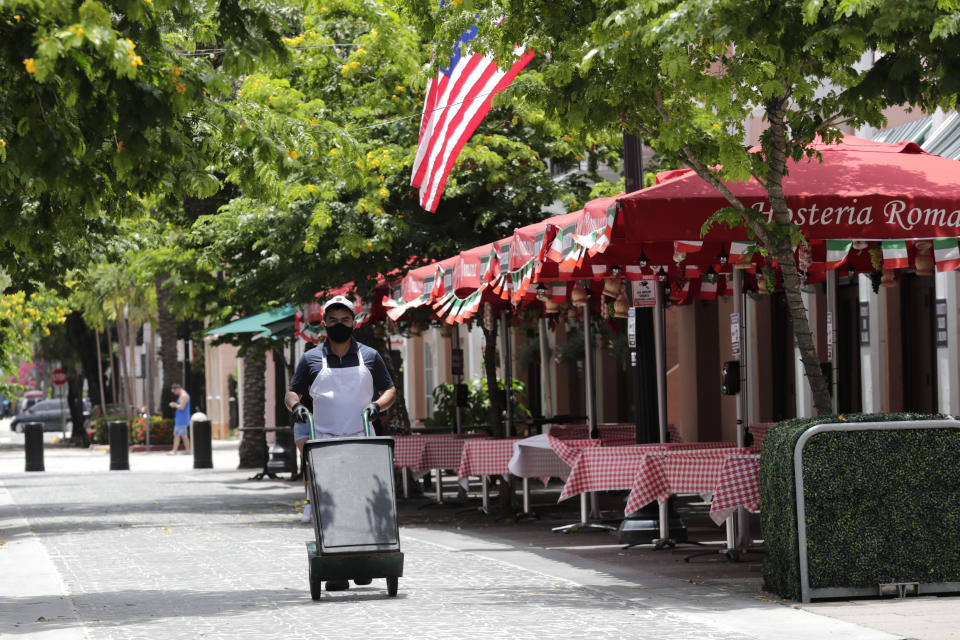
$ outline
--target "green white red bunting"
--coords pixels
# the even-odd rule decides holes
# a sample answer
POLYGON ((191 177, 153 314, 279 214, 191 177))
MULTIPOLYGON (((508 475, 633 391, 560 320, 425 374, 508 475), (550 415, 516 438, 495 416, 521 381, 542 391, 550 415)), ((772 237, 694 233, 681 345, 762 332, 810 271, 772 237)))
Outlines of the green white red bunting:
POLYGON ((400 302, 389 298, 385 296, 383 300, 383 305, 386 309, 386 313, 392 320, 397 321, 405 312, 408 309, 419 307, 431 301, 430 294, 422 294, 418 297, 408 302, 400 302))
POLYGON ((686 253, 692 253, 700 251, 704 241, 676 241, 674 244, 675 251, 686 253))
POLYGON ((826 240, 826 270, 834 270, 840 267, 846 260, 853 243, 851 240, 826 240))
POLYGON ((888 240, 882 242, 883 265, 884 269, 894 269, 908 267, 909 263, 906 240, 888 240))
POLYGON ((755 250, 755 243, 737 242, 731 242, 729 253, 729 261, 732 265, 742 261, 750 260, 755 250))
POLYGON ((950 271, 960 268, 960 249, 957 238, 937 238, 933 240, 934 253, 938 271, 950 271))

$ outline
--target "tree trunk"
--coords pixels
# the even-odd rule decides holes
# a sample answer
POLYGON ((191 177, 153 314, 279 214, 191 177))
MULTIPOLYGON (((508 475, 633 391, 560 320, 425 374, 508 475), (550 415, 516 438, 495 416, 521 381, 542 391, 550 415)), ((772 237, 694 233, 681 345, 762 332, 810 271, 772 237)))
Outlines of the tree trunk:
POLYGON ((102 365, 102 356, 99 330, 95 330, 95 334, 97 353, 97 370, 98 380, 99 396, 101 411, 101 415, 106 416, 106 405, 104 387, 104 379, 102 365))
POLYGON ((783 190, 783 183, 787 159, 786 151, 785 100, 770 104, 767 109, 774 157, 768 159, 770 169, 767 181, 767 188, 775 222, 779 229, 768 246, 777 261, 783 275, 784 288, 797 344, 804 370, 812 392, 815 408, 818 415, 828 415, 833 412, 830 393, 817 353, 807 312, 802 300, 799 275, 789 231, 792 223, 783 190))
MULTIPOLYGON (((73 357, 69 358, 64 367, 68 379, 67 400, 72 426, 71 441, 75 446, 82 447, 90 446, 83 413, 83 381, 85 377, 91 394, 102 393, 102 377, 96 379, 93 360, 99 356, 99 349, 95 352, 90 340, 92 333, 79 312, 71 312, 66 319, 65 326, 68 343, 74 352, 73 357)), ((97 360, 98 368, 101 363, 97 360)))
POLYGON ((134 416, 139 415, 139 408, 136 404, 137 394, 136 396, 135 373, 135 359, 136 334, 133 324, 128 316, 125 320, 127 350, 128 357, 126 361, 127 363, 127 376, 126 380, 127 388, 126 392, 134 416))
MULTIPOLYGON (((240 427, 249 428, 265 428, 265 379, 266 365, 264 353, 249 348, 244 356, 243 375, 243 414, 240 427)), ((267 452, 264 431, 244 431, 239 450, 239 468, 261 468, 265 465, 267 452)))
POLYGON ((120 370, 121 385, 122 391, 121 395, 125 413, 128 418, 132 417, 131 411, 132 401, 129 397, 129 387, 127 383, 127 368, 125 338, 124 323, 120 310, 116 309, 117 315, 116 320, 120 370))
POLYGON ((119 388, 117 379, 118 373, 118 363, 115 358, 113 343, 113 332, 111 327, 107 323, 106 328, 106 336, 107 336, 111 383, 111 403, 116 404, 120 404, 119 393, 119 388))
POLYGON ((497 364, 496 350, 497 346, 498 323, 494 322, 493 329, 489 330, 481 325, 484 338, 484 369, 486 377, 489 401, 488 426, 493 437, 503 437, 502 407, 500 402, 499 385, 496 368, 497 364))
POLYGON ((157 334, 160 339, 159 349, 162 374, 162 381, 157 413, 165 418, 173 418, 174 409, 169 406, 169 402, 174 400, 170 387, 175 381, 186 385, 186 381, 179 381, 179 369, 177 357, 177 332, 176 321, 170 309, 170 301, 172 297, 171 287, 166 286, 167 278, 162 276, 155 280, 158 313, 157 318, 157 334))

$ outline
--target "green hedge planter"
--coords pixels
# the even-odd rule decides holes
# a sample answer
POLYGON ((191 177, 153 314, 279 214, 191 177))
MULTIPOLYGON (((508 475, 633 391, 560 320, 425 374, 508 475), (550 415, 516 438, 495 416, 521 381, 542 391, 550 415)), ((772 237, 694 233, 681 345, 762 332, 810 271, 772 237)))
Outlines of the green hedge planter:
MULTIPOLYGON (((837 597, 843 595, 880 595, 879 584, 920 583, 927 591, 960 589, 960 428, 905 429, 831 432, 812 435, 803 450, 803 477, 810 594, 814 597, 837 597)), ((773 426, 765 438, 761 459, 761 519, 767 554, 763 567, 764 587, 785 598, 802 599, 794 467, 794 450, 803 433, 820 424, 933 420, 949 417, 905 414, 852 414, 786 421, 773 426)))

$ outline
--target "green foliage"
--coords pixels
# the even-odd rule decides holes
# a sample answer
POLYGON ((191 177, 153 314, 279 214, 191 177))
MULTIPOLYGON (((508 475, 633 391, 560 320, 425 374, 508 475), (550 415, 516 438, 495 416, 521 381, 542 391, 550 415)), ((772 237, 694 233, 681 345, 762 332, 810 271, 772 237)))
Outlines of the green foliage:
MULTIPOLYGON (((153 415, 150 419, 150 441, 152 445, 163 445, 172 444, 173 432, 173 420, 153 415)), ((108 423, 118 420, 128 420, 123 416, 109 416, 91 419, 93 430, 92 443, 97 444, 109 444, 109 432, 108 423)), ((128 441, 130 445, 146 443, 146 419, 141 416, 127 422, 130 426, 128 433, 128 441)))
POLYGON ((217 212, 202 216, 189 228, 167 231, 171 236, 155 251, 159 270, 170 274, 177 310, 183 315, 210 316, 213 323, 311 299, 315 292, 353 281, 359 295, 369 297, 377 275, 391 272, 413 259, 423 263, 500 237, 543 217, 543 208, 558 200, 574 205, 587 199, 599 160, 613 158, 618 136, 574 137, 540 109, 527 104, 519 90, 500 96, 485 121, 462 149, 436 215, 423 211, 409 182, 417 144, 429 55, 420 34, 384 0, 326 0, 305 2, 284 43, 290 48, 288 61, 263 65, 244 78, 230 107, 233 119, 250 127, 223 143, 218 155, 219 172, 233 191, 217 212), (588 175, 554 181, 547 170, 547 157, 567 165, 589 159, 588 175))
MULTIPOLYGON (((172 444, 173 440, 173 419, 165 419, 160 416, 152 415, 149 417, 150 431, 150 443, 159 445, 172 444)), ((141 416, 133 420, 130 432, 130 440, 131 444, 146 444, 146 419, 141 416)))
MULTIPOLYGON (((461 419, 467 430, 475 428, 485 429, 490 409, 490 401, 487 380, 484 378, 468 381, 468 397, 467 406, 462 409, 461 419)), ((434 415, 423 420, 425 426, 455 426, 455 395, 454 384, 444 383, 435 388, 432 393, 434 401, 434 415)), ((530 412, 525 404, 526 384, 521 380, 513 379, 511 384, 513 403, 513 415, 515 420, 522 420, 530 417, 530 412)), ((498 380, 498 388, 502 391, 504 387, 504 380, 498 380)))
MULTIPOLYGON (((889 582, 960 582, 960 542, 955 534, 960 528, 960 469, 955 462, 960 456, 960 431, 953 429, 905 429, 901 430, 824 433, 813 436, 804 449, 804 485, 806 497, 807 537, 811 587, 870 587, 889 582), (904 550, 904 541, 909 541, 909 551, 904 550)), ((764 588, 784 597, 799 599, 800 593, 793 455, 795 443, 805 431, 819 424, 839 422, 888 422, 945 418, 941 416, 902 414, 852 414, 786 421, 773 426, 765 438, 761 461, 761 520, 767 555, 763 567, 764 588)))
POLYGON ((33 0, 0 0, 0 212, 0 224, 5 230, 0 247, 0 258, 11 271, 25 268, 23 257, 56 263, 56 256, 77 240, 108 228, 111 217, 139 209, 134 196, 165 196, 204 195, 216 190, 218 179, 209 172, 213 149, 244 125, 222 107, 232 91, 232 76, 252 71, 253 65, 285 56, 279 33, 292 15, 290 8, 265 0, 241 4, 238 0, 190 1, 87 0, 82 3, 33 0), (214 47, 212 54, 196 55, 196 49, 214 47))

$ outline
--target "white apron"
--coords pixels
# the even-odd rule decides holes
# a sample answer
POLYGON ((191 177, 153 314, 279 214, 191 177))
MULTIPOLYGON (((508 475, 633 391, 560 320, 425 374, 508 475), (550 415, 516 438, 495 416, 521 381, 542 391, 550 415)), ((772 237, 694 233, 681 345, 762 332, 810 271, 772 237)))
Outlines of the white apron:
POLYGON ((358 352, 358 367, 330 368, 325 355, 322 361, 322 368, 309 389, 313 402, 313 413, 317 438, 364 436, 361 413, 373 399, 374 388, 372 375, 364 363, 362 355, 358 352))

